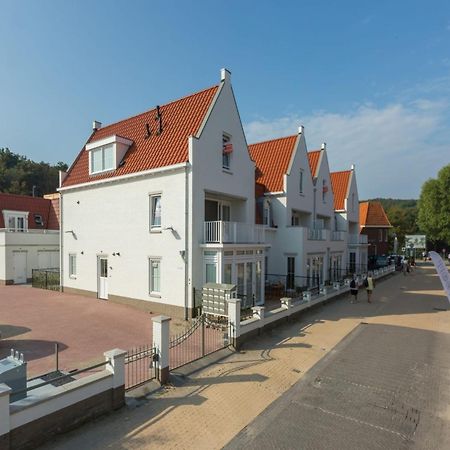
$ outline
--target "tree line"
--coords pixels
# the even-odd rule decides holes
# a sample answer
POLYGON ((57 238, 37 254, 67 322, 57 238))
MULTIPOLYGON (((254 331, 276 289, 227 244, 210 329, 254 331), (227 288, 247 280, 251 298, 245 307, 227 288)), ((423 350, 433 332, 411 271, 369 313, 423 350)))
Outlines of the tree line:
POLYGON ((0 148, 0 192, 24 195, 29 195, 42 196, 46 194, 55 192, 59 185, 59 170, 67 171, 68 165, 59 161, 55 166, 45 162, 35 162, 21 155, 14 153, 8 148, 0 148))

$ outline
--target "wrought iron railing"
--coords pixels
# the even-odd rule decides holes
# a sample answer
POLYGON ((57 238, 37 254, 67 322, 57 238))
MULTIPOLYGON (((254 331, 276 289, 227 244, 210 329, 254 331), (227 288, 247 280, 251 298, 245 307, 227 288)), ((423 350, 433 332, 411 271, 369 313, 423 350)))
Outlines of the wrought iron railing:
POLYGON ((60 272, 59 268, 51 268, 47 269, 32 269, 32 287, 50 290, 59 291, 60 287, 60 272))

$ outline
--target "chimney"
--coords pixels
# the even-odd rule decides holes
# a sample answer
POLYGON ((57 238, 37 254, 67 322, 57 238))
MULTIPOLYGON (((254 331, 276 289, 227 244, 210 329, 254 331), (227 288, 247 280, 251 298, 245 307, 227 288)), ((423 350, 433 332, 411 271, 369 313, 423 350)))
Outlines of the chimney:
POLYGON ((355 169, 355 165, 353 164, 351 164, 351 170, 354 171, 355 169))
POLYGON ((92 124, 92 129, 95 131, 99 130, 102 126, 102 123, 99 121, 94 120, 92 124))
POLYGON ((222 68, 221 71, 221 81, 224 82, 230 82, 231 80, 231 71, 225 68, 222 68))
POLYGON ((298 134, 304 134, 304 126, 302 125, 300 125, 298 129, 298 134))
POLYGON ((323 144, 322 142, 321 148, 322 150, 326 150, 326 142, 324 142, 323 144))

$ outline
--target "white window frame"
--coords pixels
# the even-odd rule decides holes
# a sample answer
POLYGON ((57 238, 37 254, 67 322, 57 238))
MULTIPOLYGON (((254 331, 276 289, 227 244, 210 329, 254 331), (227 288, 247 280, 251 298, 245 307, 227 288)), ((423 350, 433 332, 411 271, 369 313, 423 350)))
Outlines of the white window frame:
POLYGON ((19 211, 7 210, 3 210, 5 228, 9 231, 20 232, 26 232, 28 229, 28 218, 29 212, 19 211), (19 228, 18 223, 18 219, 23 219, 23 228, 19 228), (14 227, 9 227, 9 219, 14 219, 14 227))
POLYGON ((150 225, 150 231, 153 232, 157 231, 157 232, 161 231, 162 223, 162 193, 158 192, 160 193, 154 193, 149 195, 150 215, 149 221, 150 225), (154 222, 155 214, 154 216, 155 208, 156 204, 154 204, 154 200, 156 199, 159 198, 160 211, 159 224, 154 223, 154 222))
POLYGON ((223 133, 222 136, 222 169, 229 171, 231 170, 231 153, 224 153, 224 148, 226 144, 231 144, 231 137, 228 133, 223 133), (227 163, 225 163, 225 160, 227 160, 227 163))
POLYGON ((75 253, 69 253, 69 278, 74 279, 76 279, 77 275, 77 254, 75 253))
POLYGON ((114 170, 116 167, 116 153, 114 144, 105 144, 107 145, 100 146, 93 149, 89 151, 89 171, 90 175, 93 175, 114 170), (97 152, 101 152, 101 156, 102 166, 100 170, 94 171, 93 165, 94 159, 94 153, 99 153, 97 152), (112 154, 111 167, 105 167, 105 150, 111 150, 112 154))
POLYGON ((150 296, 161 297, 162 285, 161 280, 162 282, 162 258, 160 257, 156 257, 152 256, 148 258, 149 264, 148 268, 149 280, 149 294, 150 296), (152 273, 152 265, 153 263, 157 263, 159 267, 159 290, 155 290, 154 287, 154 281, 152 273))

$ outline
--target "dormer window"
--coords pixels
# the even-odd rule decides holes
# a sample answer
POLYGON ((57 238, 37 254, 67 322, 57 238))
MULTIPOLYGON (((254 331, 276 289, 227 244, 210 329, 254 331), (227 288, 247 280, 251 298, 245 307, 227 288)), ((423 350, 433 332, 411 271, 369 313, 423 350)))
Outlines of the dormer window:
POLYGON ((231 166, 231 157, 233 150, 233 146, 231 142, 231 138, 228 134, 223 134, 222 141, 223 142, 222 149, 222 165, 223 169, 230 170, 231 166))
POLYGON ((106 171, 114 169, 114 150, 112 145, 107 145, 91 151, 91 168, 90 173, 92 174, 106 171))
POLYGON ((131 140, 115 135, 96 141, 90 143, 86 145, 86 149, 89 153, 89 174, 94 175, 108 171, 115 170, 119 165, 123 159, 128 149, 132 144, 131 140))
POLYGON ((8 231, 21 232, 27 231, 28 227, 28 212, 14 211, 7 210, 3 210, 4 222, 6 227, 8 231))

